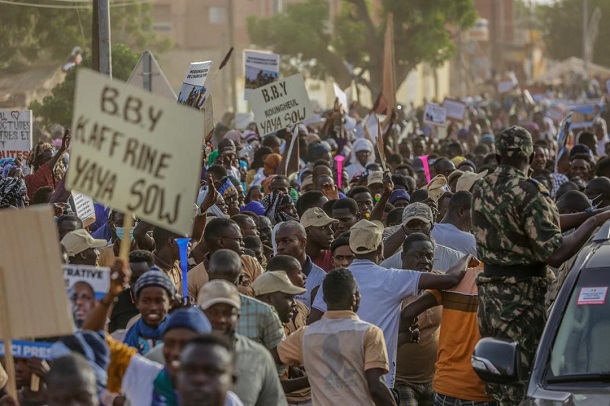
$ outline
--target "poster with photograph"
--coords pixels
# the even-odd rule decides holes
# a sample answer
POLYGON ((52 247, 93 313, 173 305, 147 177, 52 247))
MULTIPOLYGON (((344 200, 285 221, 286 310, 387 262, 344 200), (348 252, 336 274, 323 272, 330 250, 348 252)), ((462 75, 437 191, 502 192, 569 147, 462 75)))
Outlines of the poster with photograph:
POLYGON ((65 285, 72 314, 77 328, 81 327, 90 311, 95 306, 95 302, 104 297, 110 286, 110 268, 84 265, 63 265, 65 285))
POLYGON ((199 109, 203 106, 205 99, 206 88, 204 85, 210 70, 213 61, 207 61, 203 62, 192 62, 182 85, 180 93, 178 97, 178 103, 187 105, 199 109))
POLYGON ((443 107, 436 104, 431 103, 427 103, 425 107, 424 116, 424 123, 435 126, 445 126, 447 119, 447 109, 443 107))
POLYGON ((463 122, 465 118, 466 112, 466 104, 454 99, 445 98, 443 106, 446 109, 447 119, 459 122, 463 122))
POLYGON ((245 87, 244 97, 247 101, 248 97, 249 91, 266 85, 275 81, 279 78, 279 55, 272 53, 266 53, 244 50, 245 87))

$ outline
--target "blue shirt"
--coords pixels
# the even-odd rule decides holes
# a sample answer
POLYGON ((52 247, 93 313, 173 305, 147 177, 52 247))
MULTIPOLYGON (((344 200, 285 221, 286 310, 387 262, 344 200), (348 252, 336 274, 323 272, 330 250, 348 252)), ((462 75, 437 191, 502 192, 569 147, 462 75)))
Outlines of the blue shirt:
MULTIPOLYGON (((309 308, 311 308, 312 300, 311 295, 313 290, 317 287, 321 285, 324 278, 326 274, 323 270, 312 262, 310 257, 308 256, 305 264, 302 268, 302 271, 307 277, 305 284, 307 291, 305 294, 296 296, 295 298, 305 304, 309 308)), ((318 293, 322 293, 319 290, 318 293)))

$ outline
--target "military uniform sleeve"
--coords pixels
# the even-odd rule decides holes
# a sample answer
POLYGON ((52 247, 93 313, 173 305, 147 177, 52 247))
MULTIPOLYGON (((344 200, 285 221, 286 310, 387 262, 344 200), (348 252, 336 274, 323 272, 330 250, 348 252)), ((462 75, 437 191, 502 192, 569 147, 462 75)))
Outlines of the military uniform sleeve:
POLYGON ((541 192, 531 198, 524 208, 523 215, 523 226, 525 230, 530 230, 529 234, 532 251, 535 257, 534 260, 538 262, 546 262, 563 243, 563 239, 559 223, 559 215, 556 207, 549 197, 548 197, 541 192))

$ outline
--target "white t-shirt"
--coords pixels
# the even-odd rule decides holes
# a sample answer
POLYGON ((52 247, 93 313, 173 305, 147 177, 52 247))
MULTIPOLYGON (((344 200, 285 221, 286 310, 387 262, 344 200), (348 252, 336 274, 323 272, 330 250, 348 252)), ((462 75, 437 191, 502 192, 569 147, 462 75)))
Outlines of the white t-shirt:
MULTIPOLYGON (((122 388, 125 395, 131 405, 150 405, 152 401, 152 397, 154 386, 154 382, 157 376, 164 367, 163 365, 152 361, 138 354, 132 357, 123 377, 122 384, 122 388)), ((228 391, 225 403, 225 406, 243 406, 243 404, 237 396, 232 392, 228 391)))
MULTIPOLYGON (((446 272, 466 254, 463 253, 436 243, 434 254, 434 259, 432 269, 436 271, 446 272)), ((402 263, 401 255, 402 253, 402 245, 398 251, 398 252, 381 262, 380 266, 387 268, 402 268, 402 263)))
POLYGON ((477 256, 476 241, 473 234, 458 229, 455 225, 447 223, 436 223, 431 232, 431 236, 435 239, 437 243, 446 247, 462 252, 462 253, 477 256))
MULTIPOLYGON (((361 320, 371 323, 379 327, 383 332, 388 352, 388 357, 390 365, 389 372, 385 377, 387 383, 390 388, 394 386, 399 323, 400 319, 401 303, 404 298, 418 294, 418 286, 421 273, 416 271, 381 267, 368 260, 355 259, 348 268, 352 273, 358 285, 361 296, 361 302, 357 314, 361 320)), ((313 307, 323 312, 327 310, 326 304, 323 299, 323 292, 321 287, 313 303, 313 307)))

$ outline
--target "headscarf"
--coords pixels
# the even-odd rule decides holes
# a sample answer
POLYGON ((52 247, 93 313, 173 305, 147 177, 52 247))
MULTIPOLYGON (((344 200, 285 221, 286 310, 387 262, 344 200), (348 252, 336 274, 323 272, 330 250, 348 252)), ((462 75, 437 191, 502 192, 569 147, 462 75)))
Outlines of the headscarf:
POLYGON ((350 180, 356 175, 365 171, 367 165, 375 162, 375 157, 374 146, 368 139, 364 138, 360 138, 355 141, 352 147, 351 153, 350 164, 345 169, 348 173, 350 180), (369 151, 370 153, 368 160, 364 166, 360 163, 357 157, 357 152, 361 151, 369 151))
POLYGON ((0 207, 9 206, 13 206, 19 208, 25 207, 26 203, 27 189, 26 184, 23 178, 11 177, 0 179, 0 207))
POLYGON ((291 215, 282 211, 280 211, 280 207, 287 204, 292 203, 292 199, 289 195, 282 193, 278 190, 274 190, 273 192, 263 197, 261 202, 266 209, 265 216, 269 218, 273 225, 281 222, 286 221, 292 220, 299 221, 298 216, 294 217, 291 215))
POLYGON ((1 166, 2 166, 2 175, 3 179, 8 177, 11 170, 17 167, 17 166, 13 158, 10 158, 3 162, 1 166))
POLYGON ((395 189, 397 190, 393 190, 388 200, 390 204, 394 204, 396 201, 401 200, 405 200, 410 203, 410 196, 408 192, 406 190, 402 189, 395 189))
POLYGON ((266 176, 277 173, 277 169, 282 159, 281 155, 276 153, 272 153, 265 157, 264 162, 263 160, 264 167, 263 172, 266 176))
POLYGON ((238 193, 237 189, 235 187, 229 178, 227 178, 220 187, 218 191, 221 196, 226 200, 229 197, 233 196, 237 197, 238 193))
POLYGON ((245 205, 241 210, 241 212, 248 211, 252 212, 258 215, 264 215, 266 210, 265 208, 260 202, 256 201, 251 201, 245 205))

